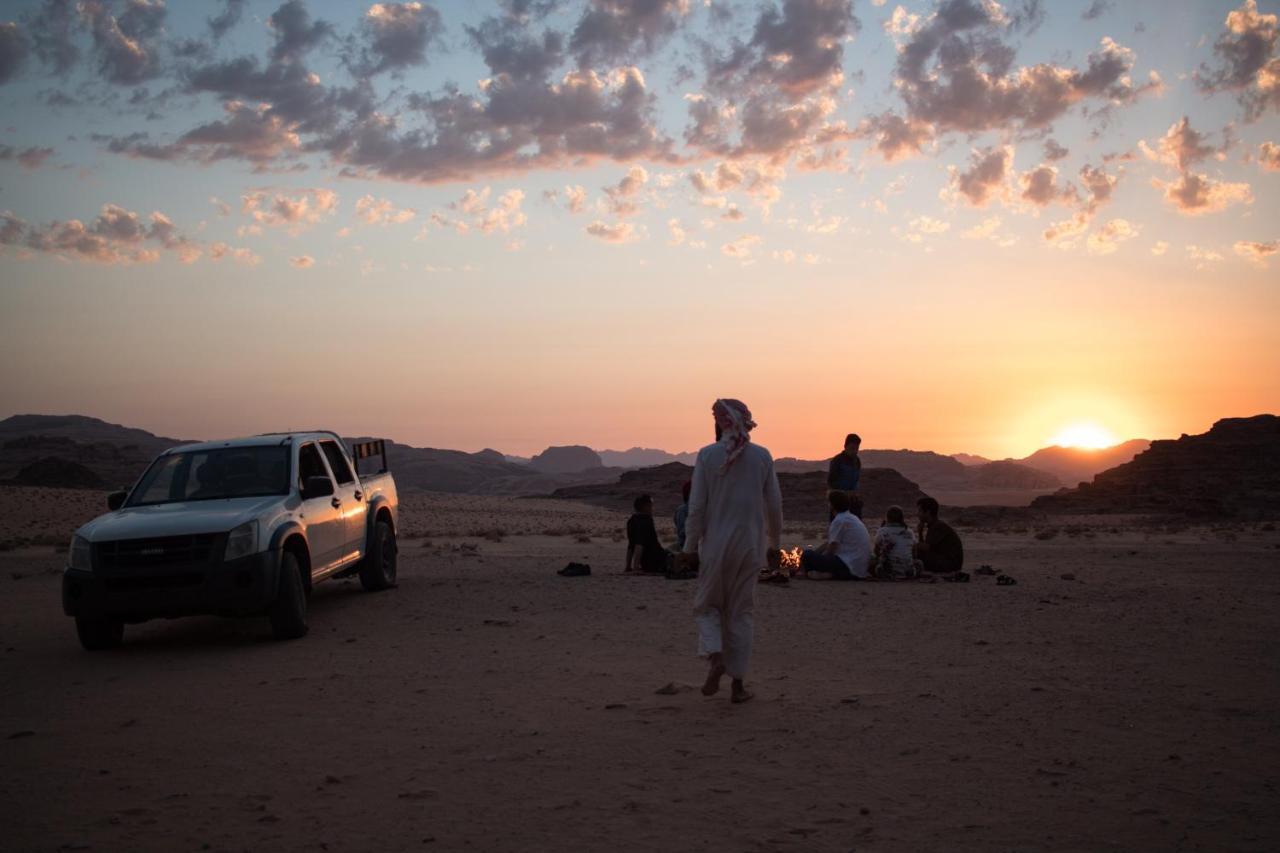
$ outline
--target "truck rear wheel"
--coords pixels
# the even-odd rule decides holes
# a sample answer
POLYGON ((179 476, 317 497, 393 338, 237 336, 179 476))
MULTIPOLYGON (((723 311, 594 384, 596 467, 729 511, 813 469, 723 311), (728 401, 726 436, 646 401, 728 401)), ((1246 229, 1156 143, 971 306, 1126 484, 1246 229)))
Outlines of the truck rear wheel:
POLYGON ((124 630, 124 622, 101 617, 76 616, 75 620, 76 628, 79 640, 84 649, 92 651, 109 649, 117 647, 122 643, 124 630))
POLYGON ((360 568, 360 579, 365 591, 379 591, 395 586, 397 573, 397 557, 398 551, 394 532, 389 524, 383 520, 375 523, 369 548, 360 568))
POLYGON ((308 631, 306 594, 301 575, 301 571, 298 559, 292 552, 287 551, 281 556, 279 576, 279 585, 277 599, 269 606, 268 613, 274 636, 278 640, 294 639, 304 636, 308 631))

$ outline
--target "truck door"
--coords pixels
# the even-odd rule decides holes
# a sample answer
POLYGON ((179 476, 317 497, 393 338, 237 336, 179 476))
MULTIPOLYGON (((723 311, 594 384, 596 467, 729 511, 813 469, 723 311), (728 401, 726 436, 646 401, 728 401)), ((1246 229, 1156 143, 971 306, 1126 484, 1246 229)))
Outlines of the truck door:
MULTIPOLYGON (((336 487, 333 495, 302 500, 301 514, 305 522, 307 539, 311 552, 313 577, 322 575, 340 560, 345 547, 345 526, 342 507, 343 502, 336 487)), ((331 480, 319 450, 313 441, 299 446, 297 490, 302 494, 304 485, 309 477, 323 477, 331 480)))
POLYGON ((337 496, 341 499, 345 533, 345 543, 342 558, 344 562, 359 559, 363 554, 366 542, 367 503, 360 484, 345 453, 336 441, 322 440, 320 445, 337 484, 337 496))

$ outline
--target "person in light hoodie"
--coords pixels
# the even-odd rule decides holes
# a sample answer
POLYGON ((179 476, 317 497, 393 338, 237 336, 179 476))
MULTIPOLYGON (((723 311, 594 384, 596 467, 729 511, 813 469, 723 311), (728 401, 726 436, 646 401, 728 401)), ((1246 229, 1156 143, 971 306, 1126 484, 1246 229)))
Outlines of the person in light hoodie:
POLYGON ((746 405, 736 399, 718 399, 712 407, 717 440, 698 451, 690 494, 684 551, 687 560, 699 569, 694 604, 699 654, 709 662, 702 693, 709 696, 715 694, 725 673, 732 679, 731 700, 737 704, 753 698, 744 684, 752 649, 754 597, 759 571, 767 565, 776 569, 780 564, 779 544, 782 526, 781 495, 771 455, 767 449, 751 442, 750 433, 756 426, 746 405))

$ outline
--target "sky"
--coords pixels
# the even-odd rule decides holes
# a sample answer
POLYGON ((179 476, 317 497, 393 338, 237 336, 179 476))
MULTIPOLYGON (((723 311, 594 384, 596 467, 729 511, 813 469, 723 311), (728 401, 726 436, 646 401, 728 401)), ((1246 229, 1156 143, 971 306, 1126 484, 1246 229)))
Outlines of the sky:
POLYGON ((184 439, 320 427, 421 445, 528 455, 552 444, 691 450, 707 442, 716 397, 745 400, 759 425, 754 437, 778 456, 829 456, 852 430, 869 446, 1019 457, 1064 435, 1164 438, 1205 431, 1217 419, 1280 409, 1280 2, 764 0, 528 0, 386 3, 6 0, 0 7, 0 413, 82 413, 184 439))

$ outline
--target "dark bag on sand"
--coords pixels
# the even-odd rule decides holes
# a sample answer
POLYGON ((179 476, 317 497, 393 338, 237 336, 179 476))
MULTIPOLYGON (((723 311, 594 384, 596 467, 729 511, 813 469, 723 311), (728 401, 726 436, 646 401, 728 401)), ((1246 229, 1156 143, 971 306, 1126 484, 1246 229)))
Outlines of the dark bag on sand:
POLYGON ((570 562, 562 569, 556 573, 565 577, 573 577, 588 576, 592 573, 589 565, 575 562, 570 562))

